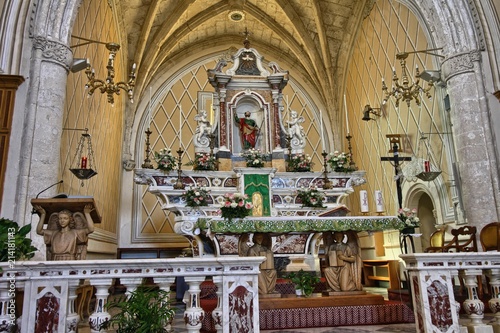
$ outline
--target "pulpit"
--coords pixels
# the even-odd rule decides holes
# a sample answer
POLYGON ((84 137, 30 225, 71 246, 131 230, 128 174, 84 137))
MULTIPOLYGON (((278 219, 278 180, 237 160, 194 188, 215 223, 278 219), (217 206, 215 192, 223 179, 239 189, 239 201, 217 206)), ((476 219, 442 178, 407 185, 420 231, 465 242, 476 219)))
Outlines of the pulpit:
POLYGON ((95 223, 100 223, 101 219, 96 207, 93 197, 87 197, 85 198, 47 198, 41 199, 37 198, 30 200, 35 210, 40 216, 40 220, 37 226, 36 233, 43 236, 46 247, 46 252, 47 260, 86 260, 88 240, 88 235, 93 232, 95 223))

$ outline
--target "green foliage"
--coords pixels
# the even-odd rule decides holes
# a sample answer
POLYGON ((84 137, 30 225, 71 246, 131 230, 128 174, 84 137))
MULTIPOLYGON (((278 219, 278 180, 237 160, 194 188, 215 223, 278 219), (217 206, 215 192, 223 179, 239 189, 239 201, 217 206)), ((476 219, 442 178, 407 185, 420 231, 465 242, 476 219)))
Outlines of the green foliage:
POLYGON ((18 223, 8 219, 0 218, 0 262, 7 262, 11 260, 26 260, 32 258, 37 250, 37 248, 32 245, 32 240, 26 236, 31 232, 31 223, 20 228, 19 227, 18 223))
POLYGON ((311 272, 305 271, 302 268, 300 271, 294 272, 289 273, 286 277, 292 281, 295 285, 297 289, 301 289, 306 297, 310 296, 313 292, 317 283, 321 282, 319 278, 315 272, 311 272))
POLYGON ((171 308, 168 300, 169 292, 157 288, 141 285, 134 291, 128 297, 124 296, 106 304, 107 310, 114 309, 118 310, 117 314, 113 315, 110 319, 101 325, 100 329, 117 328, 117 333, 166 333, 165 325, 171 321, 175 314, 175 310, 171 308))

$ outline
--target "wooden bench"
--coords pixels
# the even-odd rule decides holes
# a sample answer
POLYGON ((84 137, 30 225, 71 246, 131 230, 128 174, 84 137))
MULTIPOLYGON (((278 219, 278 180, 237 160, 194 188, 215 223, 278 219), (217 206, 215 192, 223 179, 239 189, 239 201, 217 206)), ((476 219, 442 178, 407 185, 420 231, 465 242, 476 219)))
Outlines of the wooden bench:
POLYGON ((389 282, 389 289, 400 289, 399 266, 399 260, 363 260, 363 270, 365 286, 369 287, 376 286, 376 281, 384 281, 389 282))

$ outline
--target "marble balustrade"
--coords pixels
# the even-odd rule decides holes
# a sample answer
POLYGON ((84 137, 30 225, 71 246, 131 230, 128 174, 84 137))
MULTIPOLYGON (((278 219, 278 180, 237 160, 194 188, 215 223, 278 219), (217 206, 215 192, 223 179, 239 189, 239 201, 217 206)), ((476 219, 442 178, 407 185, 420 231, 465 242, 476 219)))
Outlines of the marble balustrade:
POLYGON ((265 257, 229 257, 227 258, 183 258, 136 260, 96 260, 74 261, 29 261, 0 264, 0 332, 10 332, 9 327, 16 321, 15 310, 16 294, 24 290, 22 314, 20 321, 21 332, 75 332, 78 325, 79 317, 75 310, 76 290, 83 281, 88 281, 96 290, 95 294, 96 300, 95 311, 88 317, 92 333, 106 332, 98 329, 99 325, 110 316, 105 307, 114 279, 120 278, 120 283, 126 287, 128 294, 136 289, 144 278, 151 278, 159 288, 169 291, 177 276, 183 276, 189 287, 188 292, 189 298, 184 315, 187 332, 200 332, 204 312, 200 305, 200 284, 210 275, 218 288, 218 306, 212 313, 218 332, 226 332, 235 331, 233 326, 237 325, 246 332, 259 332, 258 276, 260 263, 264 261, 265 257))
POLYGON ((400 256, 405 262, 409 277, 408 281, 411 289, 417 329, 418 333, 430 333, 434 332, 453 333, 500 333, 500 252, 471 252, 469 253, 428 253, 406 254, 400 256), (494 315, 495 321, 487 324, 484 319, 485 304, 480 298, 478 291, 478 276, 483 276, 482 281, 486 283, 486 276, 489 283, 487 291, 490 298, 487 304, 494 315), (467 293, 465 301, 461 304, 457 302, 455 297, 453 280, 457 280, 460 276, 467 293), (462 326, 459 322, 459 314, 461 306, 470 320, 462 326))

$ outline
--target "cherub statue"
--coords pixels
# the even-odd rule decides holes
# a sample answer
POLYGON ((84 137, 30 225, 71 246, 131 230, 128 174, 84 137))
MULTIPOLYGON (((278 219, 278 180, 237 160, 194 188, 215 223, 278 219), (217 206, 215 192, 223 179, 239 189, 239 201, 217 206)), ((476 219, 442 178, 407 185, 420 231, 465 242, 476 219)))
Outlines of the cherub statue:
POLYGON ((290 118, 287 122, 288 126, 288 135, 291 141, 292 146, 302 147, 305 143, 305 134, 302 124, 305 120, 303 116, 298 117, 297 111, 291 110, 290 114, 290 118))
POLYGON ((328 256, 328 267, 324 269, 324 274, 330 289, 334 291, 358 291, 362 290, 361 279, 362 260, 359 251, 359 247, 356 233, 353 231, 342 232, 324 233, 324 241, 326 252, 328 256))
POLYGON ((49 218, 46 229, 43 228, 46 216, 46 212, 41 206, 37 205, 33 207, 40 215, 40 219, 36 230, 37 234, 42 235, 47 248, 47 260, 51 260, 55 261, 62 260, 82 260, 86 259, 88 238, 88 234, 94 232, 94 225, 90 213, 93 209, 93 205, 86 205, 84 208, 84 215, 80 212, 73 213, 68 210, 63 210, 57 213, 53 213, 49 218))
POLYGON ((210 142, 209 136, 212 130, 212 127, 210 123, 207 118, 207 110, 201 110, 194 118, 198 124, 195 133, 195 146, 202 147, 208 147, 210 142))

